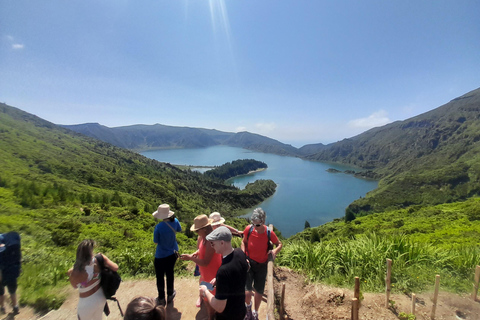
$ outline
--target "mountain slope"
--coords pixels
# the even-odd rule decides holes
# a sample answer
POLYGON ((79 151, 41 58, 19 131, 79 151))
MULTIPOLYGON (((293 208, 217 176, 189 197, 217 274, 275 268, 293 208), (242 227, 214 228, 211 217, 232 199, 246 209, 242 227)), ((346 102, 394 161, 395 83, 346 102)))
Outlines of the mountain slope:
MULTIPOLYGON (((216 182, 199 173, 183 171, 170 165, 152 160, 138 154, 73 132, 15 108, 0 103, 0 137, 1 161, 0 176, 3 180, 16 181, 21 179, 27 182, 67 184, 70 189, 84 189, 94 188, 127 193, 131 196, 149 203, 156 203, 159 199, 176 207, 188 204, 193 207, 187 210, 191 218, 199 208, 207 208, 220 202, 230 212, 243 207, 248 207, 259 202, 264 198, 256 198, 255 194, 248 195, 239 189, 216 182)), ((87 127, 101 130, 105 129, 94 125, 87 127)))
POLYGON ((119 147, 134 150, 140 150, 170 148, 200 148, 218 145, 226 145, 243 148, 255 151, 294 156, 299 154, 297 149, 290 145, 284 144, 276 140, 263 136, 246 132, 234 133, 220 131, 212 129, 168 126, 159 124, 151 125, 136 125, 110 128, 97 124, 80 124, 78 125, 61 125, 63 127, 74 131, 112 144, 119 147))
POLYGON ((377 211, 390 207, 402 207, 414 204, 435 204, 464 199, 480 193, 480 166, 478 155, 480 151, 480 89, 476 89, 438 108, 407 120, 395 122, 382 127, 372 129, 364 133, 328 146, 323 150, 306 158, 311 160, 339 162, 373 170, 383 178, 379 184, 379 188, 368 194, 366 198, 356 201, 352 207, 356 213, 373 210, 377 211))

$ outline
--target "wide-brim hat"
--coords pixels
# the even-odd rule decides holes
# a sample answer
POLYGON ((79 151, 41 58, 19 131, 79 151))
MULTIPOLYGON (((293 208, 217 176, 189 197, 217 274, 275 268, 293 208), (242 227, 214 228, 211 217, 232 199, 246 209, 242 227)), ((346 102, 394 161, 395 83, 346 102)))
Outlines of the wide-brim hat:
POLYGON ((162 204, 158 207, 157 211, 153 212, 152 215, 155 218, 161 220, 169 218, 174 215, 174 212, 170 210, 170 206, 167 204, 162 204))
POLYGON ((225 222, 225 219, 223 218, 219 212, 214 212, 210 214, 209 218, 212 219, 212 226, 221 224, 225 222))
POLYGON ((212 224, 212 219, 210 219, 204 214, 196 217, 195 216, 194 223, 189 230, 194 231, 196 231, 203 228, 208 226, 212 224))

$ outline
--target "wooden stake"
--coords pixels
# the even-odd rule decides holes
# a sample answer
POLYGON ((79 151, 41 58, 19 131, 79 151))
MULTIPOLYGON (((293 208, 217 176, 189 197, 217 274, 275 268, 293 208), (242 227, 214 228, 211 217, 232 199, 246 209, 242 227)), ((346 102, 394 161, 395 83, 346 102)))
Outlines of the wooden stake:
POLYGON ((415 310, 416 298, 416 294, 412 293, 412 297, 411 312, 412 315, 415 315, 415 310))
POLYGON ((360 300, 360 281, 359 277, 355 277, 355 283, 354 294, 354 298, 358 298, 356 299, 360 300))
POLYGON ((358 299, 356 298, 352 298, 352 302, 351 319, 354 320, 358 320, 358 299))
POLYGON ((477 300, 477 296, 479 288, 480 276, 480 267, 478 264, 476 267, 475 274, 474 283, 473 300, 475 301, 477 300))
POLYGON ((283 318, 284 316, 285 310, 284 306, 285 290, 285 283, 283 283, 282 286, 282 290, 280 302, 280 306, 279 310, 280 318, 283 318))
MULTIPOLYGON (((274 320, 274 301, 275 297, 274 295, 273 274, 273 264, 274 264, 273 260, 270 255, 268 260, 267 267, 267 319, 274 320)), ((273 225, 270 224, 269 227, 270 230, 273 230, 273 225)))
POLYGON ((437 300, 439 291, 440 279, 440 275, 436 275, 435 285, 435 289, 434 294, 433 303, 431 317, 432 320, 435 319, 436 305, 437 307, 437 300))
POLYGON ((389 304, 391 288, 391 272, 392 260, 390 259, 386 259, 387 263, 387 267, 386 284, 386 300, 385 307, 388 308, 389 308, 389 304))

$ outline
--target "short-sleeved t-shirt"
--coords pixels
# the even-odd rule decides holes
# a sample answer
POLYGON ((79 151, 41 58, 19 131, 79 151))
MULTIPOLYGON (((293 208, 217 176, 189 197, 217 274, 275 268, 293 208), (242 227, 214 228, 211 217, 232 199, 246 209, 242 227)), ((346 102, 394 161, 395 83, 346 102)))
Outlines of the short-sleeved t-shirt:
POLYGON ((218 300, 223 300, 227 299, 226 307, 222 313, 218 313, 216 319, 219 320, 243 320, 246 314, 245 299, 245 288, 248 266, 244 252, 237 247, 232 253, 223 258, 222 263, 217 273, 216 282, 216 291, 215 298, 218 300))
MULTIPOLYGON (((246 253, 249 258, 259 263, 265 263, 268 259, 267 249, 268 247, 268 241, 267 226, 264 225, 265 231, 259 234, 254 227, 249 237, 249 232, 252 225, 248 225, 243 233, 245 241, 249 240, 246 247, 246 253)), ((270 236, 270 240, 274 243, 278 243, 278 238, 275 233, 271 230, 270 236)))
POLYGON ((155 258, 163 258, 174 254, 174 251, 178 251, 178 245, 176 239, 176 233, 166 224, 169 224, 172 228, 178 232, 182 230, 179 222, 177 218, 175 218, 174 221, 168 221, 170 220, 163 221, 157 224, 154 231, 154 237, 153 241, 158 244, 157 245, 155 254, 155 258))

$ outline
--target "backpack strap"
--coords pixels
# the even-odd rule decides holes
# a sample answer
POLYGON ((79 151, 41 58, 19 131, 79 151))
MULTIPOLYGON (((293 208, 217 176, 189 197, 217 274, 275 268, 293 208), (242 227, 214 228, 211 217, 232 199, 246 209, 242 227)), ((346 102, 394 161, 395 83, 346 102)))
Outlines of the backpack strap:
POLYGON ((100 254, 95 255, 95 257, 101 270, 103 270, 105 268, 104 259, 102 255, 102 254, 98 253, 100 254))
POLYGON ((250 228, 247 236, 245 248, 246 248, 247 256, 248 257, 249 257, 248 250, 248 242, 251 232, 252 234, 253 229, 253 225, 250 225, 250 228))

